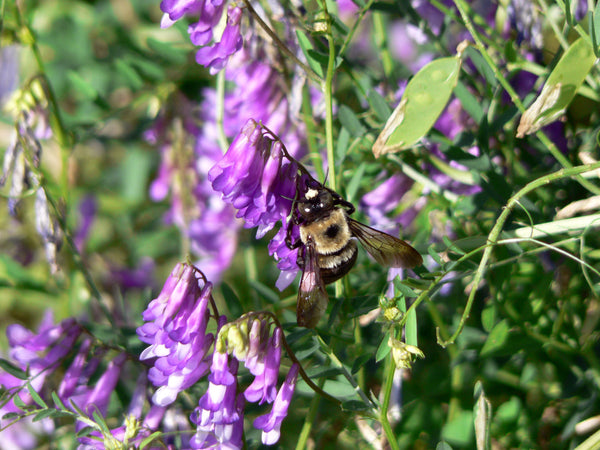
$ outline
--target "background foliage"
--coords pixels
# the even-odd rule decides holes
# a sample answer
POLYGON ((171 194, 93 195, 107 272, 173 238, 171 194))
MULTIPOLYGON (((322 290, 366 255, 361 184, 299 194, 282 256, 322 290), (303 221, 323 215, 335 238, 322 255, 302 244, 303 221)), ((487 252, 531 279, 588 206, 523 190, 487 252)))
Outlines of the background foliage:
MULTIPOLYGON (((322 86, 307 80, 301 117, 295 118, 306 127, 307 164, 327 160, 338 191, 360 207, 356 217, 375 226, 402 223, 402 236, 428 257, 424 268, 395 283, 395 294, 379 303, 386 290, 386 271, 363 254, 341 285, 330 288, 330 310, 315 333, 294 327, 296 283, 281 293, 274 287, 279 272, 266 247, 270 236, 256 241, 253 230, 239 230, 237 251, 216 293, 232 319, 251 310, 273 310, 286 325, 287 339, 311 376, 329 394, 344 401, 343 407, 317 396, 300 381, 282 430, 281 449, 309 440, 317 448, 378 447, 382 432, 363 398, 356 396, 350 378, 373 400, 388 389, 394 372, 386 338, 391 321, 367 319, 363 316, 379 306, 416 309, 392 324, 406 326, 406 343, 418 345, 426 356, 395 375, 402 392, 391 401, 393 432, 400 448, 432 448, 441 443, 459 448, 475 447, 475 419, 481 387, 492 410, 488 425, 478 428, 495 448, 574 448, 600 428, 599 291, 597 215, 598 173, 569 168, 595 163, 598 159, 600 80, 597 63, 584 75, 575 66, 573 77, 586 77, 561 118, 531 135, 516 137, 522 113, 535 100, 550 72, 575 39, 582 36, 598 51, 595 23, 600 19, 591 2, 587 16, 577 18, 570 2, 532 1, 532 26, 514 12, 516 2, 502 2, 493 7, 494 14, 463 3, 358 2, 354 5, 328 3, 329 24, 322 3, 306 2, 301 9, 285 3, 284 7, 296 13, 296 40, 311 68, 324 80, 331 66, 329 49, 335 48, 335 79, 325 86, 323 105, 331 88, 334 144, 327 155, 326 117, 305 104, 310 88, 318 91, 322 86), (370 151, 407 82, 427 60, 453 55, 463 38, 472 43, 463 54, 463 64, 451 101, 432 130, 416 146, 375 159, 370 151), (403 197, 381 190, 373 207, 363 196, 399 172, 412 181, 403 197)), ((81 205, 94 204, 93 222, 79 254, 66 240, 58 256, 59 271, 52 274, 35 230, 34 190, 26 190, 16 216, 0 214, 0 325, 18 322, 34 329, 47 307, 59 318, 80 317, 99 341, 139 351, 134 331, 141 323, 140 313, 155 295, 177 261, 197 258, 188 235, 169 219, 171 197, 155 202, 147 194, 161 164, 161 143, 148 139, 148 130, 167 117, 170 140, 186 148, 186 119, 196 123, 207 110, 203 88, 216 86, 216 78, 196 63, 184 20, 162 30, 158 1, 58 1, 2 3, 1 147, 7 149, 18 110, 34 104, 48 112, 53 137, 43 140, 41 175, 67 235, 75 236, 85 218, 81 205), (102 311, 110 311, 119 331, 107 322, 102 311), (10 74, 17 72, 19 81, 10 83, 10 74)), ((190 412, 206 385, 195 386, 181 408, 190 412)), ((65 448, 73 444, 68 421, 56 428, 65 448)), ((173 170, 183 192, 187 189, 185 153, 182 164, 173 170)), ((247 426, 248 446, 258 446, 258 433, 247 426)), ((6 185, 0 199, 0 210, 8 211, 6 185)), ((274 32, 282 34, 282 25, 274 19, 274 32)))

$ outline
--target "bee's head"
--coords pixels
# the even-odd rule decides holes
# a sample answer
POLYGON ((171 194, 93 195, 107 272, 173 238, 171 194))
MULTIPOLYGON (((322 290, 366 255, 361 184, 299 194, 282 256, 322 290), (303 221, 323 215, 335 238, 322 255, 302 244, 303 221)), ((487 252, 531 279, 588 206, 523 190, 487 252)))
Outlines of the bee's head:
POLYGON ((304 198, 298 201, 298 211, 301 216, 309 220, 316 217, 324 212, 334 208, 334 199, 332 195, 328 190, 321 188, 315 188, 309 187, 304 196, 304 198))

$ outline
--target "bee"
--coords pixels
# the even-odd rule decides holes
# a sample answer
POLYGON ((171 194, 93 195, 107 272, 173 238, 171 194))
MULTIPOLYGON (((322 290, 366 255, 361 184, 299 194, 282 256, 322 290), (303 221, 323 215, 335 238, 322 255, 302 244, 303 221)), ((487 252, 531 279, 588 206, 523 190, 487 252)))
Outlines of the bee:
POLYGON ((326 310, 328 299, 325 286, 341 278, 348 273, 355 263, 358 256, 357 239, 370 255, 381 265, 400 268, 413 268, 422 264, 423 260, 420 254, 406 242, 390 235, 372 228, 349 217, 356 208, 334 191, 324 186, 312 178, 306 180, 306 186, 302 190, 299 181, 291 209, 291 219, 287 227, 286 244, 290 249, 301 248, 298 255, 297 263, 302 272, 297 302, 297 322, 299 326, 314 328, 326 310), (299 237, 293 243, 292 232, 294 225, 299 227, 299 237))

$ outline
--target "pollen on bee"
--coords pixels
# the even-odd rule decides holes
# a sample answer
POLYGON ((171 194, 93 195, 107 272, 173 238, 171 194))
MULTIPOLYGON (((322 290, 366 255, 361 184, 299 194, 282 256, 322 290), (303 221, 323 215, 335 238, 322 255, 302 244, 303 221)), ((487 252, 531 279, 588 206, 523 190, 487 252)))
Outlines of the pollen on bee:
POLYGON ((318 194, 318 190, 310 188, 311 189, 308 189, 305 195, 306 200, 307 199, 311 199, 315 198, 318 194))

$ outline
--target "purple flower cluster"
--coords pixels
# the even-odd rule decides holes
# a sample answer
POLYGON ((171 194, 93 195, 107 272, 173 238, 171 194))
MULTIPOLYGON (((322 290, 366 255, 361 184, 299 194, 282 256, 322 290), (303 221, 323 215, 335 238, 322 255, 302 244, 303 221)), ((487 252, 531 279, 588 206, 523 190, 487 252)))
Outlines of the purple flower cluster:
MULTIPOLYGON (((0 374, 0 384, 14 395, 19 397, 18 405, 27 405, 26 408, 34 407, 33 399, 25 385, 26 382, 43 399, 49 400, 49 390, 46 381, 48 377, 54 377, 62 371, 62 378, 56 390, 57 395, 63 405, 75 412, 81 411, 91 419, 94 414, 107 415, 110 398, 122 376, 124 367, 128 359, 126 353, 118 353, 115 357, 105 348, 96 346, 91 338, 84 333, 84 328, 73 319, 67 319, 54 326, 52 314, 47 312, 36 334, 17 323, 7 327, 7 334, 10 347, 10 357, 13 363, 28 374, 25 380, 4 372, 0 374), (72 360, 68 366, 63 366, 72 355, 72 360)), ((128 417, 140 419, 146 393, 145 384, 146 373, 144 371, 140 378, 142 382, 137 384, 145 388, 138 389, 132 398, 128 417)), ((149 412, 144 424, 146 430, 139 435, 137 429, 130 430, 129 437, 139 438, 158 426, 162 417, 163 410, 156 408, 149 412)), ((107 436, 101 436, 99 431, 79 439, 84 448, 103 448, 102 441, 107 436)), ((14 397, 0 409, 2 415, 11 412, 20 415, 25 413, 17 404, 14 397)), ((31 433, 18 439, 23 448, 34 448, 36 442, 31 433)), ((52 432, 54 427, 51 419, 47 418, 42 421, 42 430, 37 431, 52 432)), ((117 437, 123 434, 124 426, 111 431, 117 437)), ((78 420, 76 427, 78 431, 88 424, 78 420)))
POLYGON ((153 359, 153 365, 149 372, 148 379, 156 386, 160 386, 152 398, 155 405, 166 406, 174 402, 179 392, 187 389, 207 373, 210 367, 210 356, 209 351, 214 339, 212 334, 206 332, 209 317, 208 306, 212 285, 204 281, 192 266, 178 264, 171 274, 158 297, 150 302, 143 314, 145 323, 137 331, 140 340, 151 345, 141 353, 140 360, 153 359))
MULTIPOLYGON (((275 255, 279 262, 278 267, 286 274, 282 277, 289 285, 298 270, 296 263, 297 251, 290 251, 285 244, 285 237, 287 232, 286 219, 290 212, 297 185, 299 174, 299 165, 295 160, 289 157, 280 140, 267 129, 252 119, 249 119, 224 156, 209 172, 209 179, 214 190, 223 193, 223 199, 238 210, 237 217, 244 219, 246 228, 258 227, 257 238, 262 237, 268 231, 272 229, 277 222, 281 222, 282 226, 269 245, 270 254, 275 255)), ((284 283, 278 283, 278 287, 284 283)))
POLYGON ((233 322, 227 323, 224 316, 219 317, 216 327, 218 336, 206 332, 210 320, 209 305, 215 306, 211 296, 212 285, 204 279, 193 266, 178 264, 172 272, 158 297, 150 303, 143 315, 145 322, 137 331, 141 340, 150 345, 141 354, 140 359, 153 362, 147 378, 158 388, 152 398, 154 404, 161 407, 167 407, 175 401, 179 393, 195 384, 208 373, 208 388, 199 401, 198 406, 191 416, 192 423, 196 425, 196 432, 188 444, 193 448, 221 447, 226 448, 241 448, 242 442, 245 402, 273 403, 272 412, 263 418, 258 418, 255 426, 263 431, 263 441, 272 443, 278 441, 280 424, 286 415, 297 373, 297 368, 292 367, 286 381, 278 391, 277 384, 281 364, 282 330, 278 327, 272 328, 268 320, 257 314, 249 314, 233 322), (245 366, 254 377, 254 381, 240 393, 237 377, 240 362, 244 362, 245 366))
POLYGON ((287 413, 288 407, 292 397, 298 372, 298 366, 294 364, 290 369, 283 384, 277 389, 278 376, 280 368, 282 331, 277 326, 271 334, 271 327, 265 320, 248 318, 249 314, 222 327, 217 339, 207 393, 200 399, 199 405, 192 417, 192 421, 197 424, 197 431, 192 441, 192 448, 203 448, 217 446, 227 448, 240 448, 243 429, 243 412, 246 401, 261 404, 266 403, 273 404, 270 412, 256 418, 253 424, 255 428, 262 430, 262 443, 270 445, 279 441, 281 424, 287 413), (254 380, 241 394, 236 378, 240 360, 244 362, 245 366, 254 376, 254 380))
POLYGON ((197 51, 196 58, 198 63, 210 68, 212 75, 224 68, 229 58, 242 48, 243 40, 240 30, 240 24, 242 16, 242 10, 234 6, 229 6, 227 12, 227 23, 219 40, 215 39, 213 30, 221 19, 226 1, 220 0, 163 0, 160 6, 164 14, 161 24, 163 28, 168 27, 184 16, 198 16, 198 21, 188 27, 188 33, 193 44, 202 47, 197 51))

